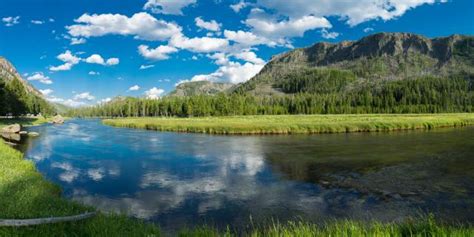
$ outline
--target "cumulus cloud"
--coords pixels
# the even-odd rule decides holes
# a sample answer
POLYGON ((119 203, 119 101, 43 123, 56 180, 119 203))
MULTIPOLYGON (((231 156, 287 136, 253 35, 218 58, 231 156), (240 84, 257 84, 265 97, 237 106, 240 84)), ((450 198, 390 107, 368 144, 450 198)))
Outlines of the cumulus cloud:
POLYGON ((130 91, 137 91, 141 88, 139 87, 141 86, 135 85, 131 87, 127 90, 130 91))
POLYGON ((326 30, 328 29, 323 29, 322 31, 321 29, 321 34, 323 38, 328 39, 334 39, 338 37, 339 35, 339 33, 335 32, 330 32, 326 30))
POLYGON ((46 89, 42 90, 38 90, 45 96, 48 96, 54 92, 52 89, 46 89))
POLYGON ((169 54, 171 54, 176 52, 179 50, 174 47, 166 45, 161 45, 154 49, 150 49, 149 46, 145 45, 140 45, 138 48, 138 53, 147 59, 156 60, 165 60, 169 58, 169 54))
POLYGON ((96 75, 100 75, 100 73, 98 72, 93 71, 89 71, 89 73, 87 74, 95 76, 96 75))
POLYGON ((229 40, 233 41, 241 45, 246 46, 251 46, 255 45, 266 44, 270 46, 275 46, 276 42, 270 40, 260 36, 255 35, 254 33, 240 30, 236 31, 226 30, 224 32, 224 36, 229 40))
POLYGON ((220 31, 221 24, 218 23, 214 20, 208 21, 204 21, 201 17, 197 17, 196 19, 195 17, 195 22, 196 26, 197 26, 202 29, 205 29, 209 31, 220 31))
POLYGON ((6 25, 4 26, 10 27, 12 26, 20 23, 20 16, 9 16, 11 17, 6 17, 2 18, 2 22, 6 25))
POLYGON ((235 54, 234 55, 236 58, 244 60, 248 62, 250 62, 254 64, 263 64, 266 62, 262 59, 257 57, 257 56, 254 52, 250 51, 243 51, 243 52, 235 54))
POLYGON ((113 98, 107 97, 109 98, 105 98, 99 101, 98 103, 100 104, 107 103, 113 100, 111 99, 113 98))
POLYGON ((44 84, 51 84, 53 83, 51 79, 47 76, 45 75, 41 72, 37 72, 32 75, 28 77, 27 78, 28 81, 37 81, 44 84))
POLYGON ((110 34, 115 35, 128 35, 133 36, 137 39, 148 40, 152 41, 157 40, 166 40, 175 35, 181 32, 181 27, 174 23, 170 23, 163 20, 159 20, 147 13, 141 12, 142 13, 137 13, 130 17, 118 14, 96 14, 90 15, 86 13, 74 21, 78 24, 65 27, 70 35, 74 37, 83 37, 85 38, 102 36, 110 34))
POLYGON ((182 10, 184 8, 192 4, 196 4, 196 0, 148 0, 144 6, 144 10, 149 10, 156 14, 166 14, 179 15, 183 15, 182 10))
POLYGON ((224 50, 229 44, 228 40, 221 38, 203 37, 199 37, 189 38, 181 34, 178 34, 171 38, 169 44, 177 48, 184 49, 194 52, 204 53, 220 51, 224 50))
POLYGON ((118 58, 109 58, 108 60, 107 58, 106 65, 110 66, 117 65, 121 62, 120 61, 118 58))
POLYGON ((374 0, 337 0, 325 1, 303 0, 292 0, 290 5, 286 1, 263 0, 258 0, 257 3, 260 6, 277 11, 280 15, 288 16, 293 19, 311 15, 317 17, 338 16, 350 26, 354 26, 370 20, 381 19, 385 21, 398 17, 404 14, 406 11, 424 4, 432 4, 436 2, 446 2, 446 0, 386 0, 382 1, 374 0))
POLYGON ((105 62, 101 55, 95 54, 92 55, 85 59, 86 64, 87 63, 94 64, 99 64, 104 65, 105 63, 105 62))
POLYGON ((77 94, 72 98, 75 100, 84 100, 91 101, 95 99, 95 97, 94 96, 89 93, 91 92, 84 92, 82 93, 77 94))
POLYGON ((139 69, 142 70, 150 69, 151 68, 155 67, 155 65, 141 65, 139 69))
POLYGON ((164 92, 164 90, 163 89, 159 89, 159 88, 154 87, 149 90, 145 91, 145 94, 146 98, 151 99, 159 99, 164 92))
POLYGON ((241 1, 235 4, 230 5, 230 7, 233 11, 237 13, 241 11, 244 8, 250 5, 249 4, 249 3, 244 2, 246 1, 241 0, 241 1))
POLYGON ((80 61, 82 59, 72 54, 71 51, 67 50, 65 52, 57 56, 57 60, 58 59, 64 62, 64 64, 57 66, 52 66, 48 69, 50 70, 53 71, 66 71, 71 69, 73 65, 78 64, 80 61))
POLYGON ((270 19, 255 17, 249 18, 244 22, 252 28, 254 33, 264 36, 268 38, 274 38, 297 37, 302 37, 306 31, 321 28, 331 28, 332 26, 330 22, 326 18, 322 17, 308 16, 304 16, 300 18, 277 21, 270 19))

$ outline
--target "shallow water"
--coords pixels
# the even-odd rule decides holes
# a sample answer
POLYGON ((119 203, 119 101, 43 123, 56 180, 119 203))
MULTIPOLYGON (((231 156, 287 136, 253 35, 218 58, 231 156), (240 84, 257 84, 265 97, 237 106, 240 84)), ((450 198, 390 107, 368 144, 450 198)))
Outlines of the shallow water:
POLYGON ((62 125, 45 125, 29 129, 41 133, 40 137, 26 139, 19 148, 28 159, 33 160, 45 177, 63 188, 64 196, 106 211, 120 212, 157 223, 167 232, 204 223, 221 227, 230 225, 240 229, 277 220, 281 221, 299 219, 317 222, 339 219, 393 221, 430 212, 447 221, 474 222, 474 127, 387 133, 370 133, 268 136, 216 136, 197 134, 167 133, 103 126, 99 120, 71 120, 62 125))

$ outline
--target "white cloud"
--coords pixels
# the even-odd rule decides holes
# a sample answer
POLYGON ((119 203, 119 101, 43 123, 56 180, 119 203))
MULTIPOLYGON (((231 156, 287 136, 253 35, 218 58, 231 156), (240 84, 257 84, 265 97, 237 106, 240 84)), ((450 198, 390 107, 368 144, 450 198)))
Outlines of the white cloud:
POLYGON ((227 39, 235 42, 245 46, 251 46, 255 45, 266 44, 270 46, 275 46, 276 42, 267 39, 263 37, 258 36, 251 32, 248 32, 240 30, 237 31, 225 30, 224 35, 227 39))
POLYGON ((113 100, 111 99, 113 98, 107 97, 109 98, 105 98, 99 101, 98 100, 98 104, 102 104, 107 103, 113 100))
POLYGON ((103 57, 101 55, 97 54, 94 54, 85 59, 85 61, 86 63, 95 64, 105 65, 110 66, 119 64, 119 59, 117 58, 110 58, 105 61, 103 57))
POLYGON ((145 94, 148 99, 159 99, 160 97, 164 92, 164 90, 163 89, 159 89, 159 88, 154 87, 149 90, 145 91, 145 94))
POLYGON ((153 13, 158 14, 166 14, 179 15, 183 15, 182 10, 184 8, 192 4, 196 4, 196 0, 148 0, 144 7, 145 10, 151 10, 153 13))
POLYGON ((140 45, 138 48, 138 53, 147 59, 156 60, 165 60, 169 58, 169 54, 171 54, 176 52, 179 50, 174 47, 166 45, 161 45, 154 49, 149 49, 149 46, 145 45, 140 45))
POLYGON ((139 69, 142 70, 150 69, 151 68, 155 67, 155 65, 141 65, 139 69))
POLYGON ((274 38, 297 37, 302 37, 306 31, 321 28, 331 28, 332 26, 330 22, 326 18, 322 17, 308 16, 304 16, 300 18, 279 21, 275 21, 272 19, 268 19, 257 17, 249 18, 244 22, 250 26, 255 34, 264 36, 268 38, 274 38))
POLYGON ((107 58, 106 65, 112 66, 115 65, 118 65, 120 62, 121 61, 117 58, 109 58, 108 60, 107 58))
POLYGON ((67 71, 71 69, 73 65, 70 63, 66 63, 58 66, 51 66, 49 69, 49 70, 54 71, 67 71))
POLYGON ((82 93, 77 94, 72 98, 75 100, 86 100, 91 101, 95 99, 95 97, 94 96, 89 93, 91 92, 84 92, 82 93))
POLYGON ((406 11, 424 4, 432 4, 436 2, 446 2, 446 0, 368 0, 337 0, 325 1, 303 0, 292 0, 290 5, 286 1, 264 0, 258 0, 257 4, 266 8, 276 10, 280 15, 288 16, 293 19, 312 15, 316 17, 338 16, 344 21, 351 26, 354 26, 367 21, 376 19, 389 20, 403 15, 406 11))
POLYGON ((49 70, 54 71, 66 71, 71 69, 73 65, 77 64, 80 62, 81 58, 77 57, 70 52, 72 51, 66 50, 67 51, 57 56, 57 60, 58 59, 64 62, 64 64, 57 66, 51 66, 49 69, 49 70))
POLYGON ((93 71, 89 71, 89 73, 87 74, 92 75, 100 75, 100 73, 98 72, 93 71))
POLYGON ((47 84, 51 84, 53 83, 51 79, 47 76, 45 75, 41 72, 37 72, 32 75, 28 77, 27 78, 28 81, 39 81, 40 83, 47 84))
POLYGON ((14 25, 19 24, 20 16, 14 16, 16 17, 11 16, 10 17, 6 17, 2 18, 2 22, 6 25, 4 26, 10 27, 14 25))
POLYGON ((71 37, 71 39, 69 40, 71 40, 70 44, 73 45, 85 44, 88 41, 84 38, 79 38, 71 37))
POLYGON ((42 90, 38 90, 45 96, 48 96, 54 92, 52 89, 46 89, 42 90))
POLYGON ((221 51, 227 47, 229 43, 227 39, 220 38, 202 37, 189 38, 181 34, 178 34, 171 38, 169 44, 177 48, 184 49, 194 52, 204 52, 202 53, 221 51))
POLYGON ((322 29, 321 32, 322 37, 326 39, 334 39, 338 37, 339 35, 339 33, 335 32, 329 32, 325 29, 322 29))
POLYGON ((131 18, 124 15, 116 14, 103 14, 99 15, 95 14, 92 15, 84 14, 74 21, 79 24, 77 24, 66 27, 70 35, 74 37, 83 37, 85 38, 102 36, 110 34, 119 35, 131 35, 138 39, 155 41, 153 40, 167 40, 172 36, 180 33, 182 28, 174 23, 170 23, 163 20, 159 20, 147 13, 142 12, 134 14, 131 18))
POLYGON ((86 64, 87 63, 94 64, 99 64, 104 65, 105 63, 105 62, 101 55, 95 54, 92 55, 85 59, 86 64))
POLYGON ((363 31, 364 32, 366 33, 374 31, 374 29, 370 27, 366 27, 368 28, 364 28, 363 31))
POLYGON ((32 24, 41 25, 45 23, 44 21, 38 20, 31 20, 31 22, 32 24))
POLYGON ((141 88, 139 87, 141 86, 135 85, 131 87, 127 90, 130 91, 137 91, 141 88))
POLYGON ((221 24, 218 23, 214 20, 208 21, 208 22, 203 20, 201 17, 197 17, 196 19, 195 17, 195 24, 200 28, 205 29, 209 31, 220 31, 221 24))
POLYGON ((235 54, 234 55, 236 58, 244 60, 248 62, 250 62, 256 64, 265 64, 265 61, 262 59, 257 57, 257 56, 254 52, 250 51, 243 51, 243 52, 235 54))
POLYGON ((248 6, 249 6, 249 4, 242 0, 241 1, 235 4, 231 5, 230 4, 230 9, 231 7, 233 11, 237 13, 244 8, 248 6))

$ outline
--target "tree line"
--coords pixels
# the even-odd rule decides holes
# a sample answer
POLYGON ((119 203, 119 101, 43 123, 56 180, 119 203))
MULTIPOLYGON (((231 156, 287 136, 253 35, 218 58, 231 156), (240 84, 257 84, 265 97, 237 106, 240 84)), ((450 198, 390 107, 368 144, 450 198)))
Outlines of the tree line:
MULTIPOLYGON (((255 115, 304 114, 335 114, 368 113, 430 113, 453 112, 474 112, 474 93, 472 81, 459 77, 445 78, 427 77, 412 79, 367 83, 360 85, 356 83, 347 83, 342 80, 336 81, 317 79, 307 79, 312 77, 298 77, 279 85, 285 92, 292 93, 280 96, 254 96, 243 93, 192 96, 188 97, 165 97, 156 100, 127 97, 117 98, 108 103, 92 107, 71 110, 68 115, 83 117, 130 117, 153 116, 177 116, 182 117, 205 116, 255 115), (335 89, 321 88, 318 80, 322 80, 323 84, 332 84, 335 89)), ((352 75, 346 75, 348 80, 354 82, 352 75)))
POLYGON ((27 92, 25 86, 21 83, 19 79, 14 79, 8 82, 0 77, 0 116, 12 115, 13 116, 19 116, 29 114, 33 114, 35 115, 40 113, 44 115, 51 115, 55 113, 54 107, 44 99, 36 95, 27 92))

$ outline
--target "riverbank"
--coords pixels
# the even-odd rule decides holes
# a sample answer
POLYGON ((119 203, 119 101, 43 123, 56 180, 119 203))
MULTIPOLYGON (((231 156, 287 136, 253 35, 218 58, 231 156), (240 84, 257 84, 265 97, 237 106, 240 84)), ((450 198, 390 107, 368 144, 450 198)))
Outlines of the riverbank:
MULTIPOLYGON (((23 154, 0 142, 0 211, 0 219, 19 219, 77 215, 86 212, 95 211, 93 208, 62 198, 60 187, 49 182, 36 170, 34 163, 23 158, 23 154)), ((365 236, 388 236, 419 235, 424 236, 428 235, 437 236, 470 236, 474 235, 474 229, 469 226, 453 225, 443 225, 431 218, 424 218, 419 220, 407 221, 399 224, 391 223, 384 224, 376 223, 364 223, 348 221, 330 221, 326 224, 317 225, 309 223, 293 223, 277 224, 266 226, 257 226, 245 231, 244 235, 259 236, 365 236)), ((0 236, 159 236, 163 234, 156 225, 148 224, 138 220, 119 215, 99 214, 95 217, 82 221, 69 223, 51 224, 39 226, 15 228, 9 227, 0 227, 0 236)), ((207 227, 181 231, 181 236, 239 236, 232 231, 228 232, 207 227)))
POLYGON ((40 118, 0 118, 0 128, 1 128, 8 125, 15 124, 19 124, 23 126, 35 126, 50 122, 52 121, 52 118, 46 118, 42 117, 40 118))
POLYGON ((330 115, 273 115, 218 117, 172 118, 158 117, 135 118, 105 119, 103 123, 111 126, 174 132, 182 132, 216 134, 301 134, 324 133, 370 132, 423 129, 429 129, 443 127, 452 127, 474 125, 474 113, 453 113, 451 114, 398 114, 330 115))

